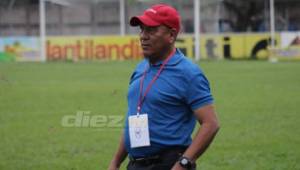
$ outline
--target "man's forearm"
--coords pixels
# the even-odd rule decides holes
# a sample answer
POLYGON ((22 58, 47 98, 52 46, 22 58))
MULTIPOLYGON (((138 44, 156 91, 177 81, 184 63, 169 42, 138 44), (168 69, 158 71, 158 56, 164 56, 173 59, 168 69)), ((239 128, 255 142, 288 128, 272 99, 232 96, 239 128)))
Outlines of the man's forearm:
POLYGON ((203 123, 201 127, 194 138, 192 143, 186 151, 185 150, 184 156, 188 157, 189 158, 193 161, 195 161, 203 154, 210 144, 215 136, 219 129, 219 126, 217 122, 206 122, 208 123, 203 123))
POLYGON ((125 148, 124 138, 124 134, 122 134, 121 139, 119 145, 119 147, 112 161, 112 165, 113 164, 118 167, 120 167, 121 163, 124 161, 127 156, 127 152, 125 148))

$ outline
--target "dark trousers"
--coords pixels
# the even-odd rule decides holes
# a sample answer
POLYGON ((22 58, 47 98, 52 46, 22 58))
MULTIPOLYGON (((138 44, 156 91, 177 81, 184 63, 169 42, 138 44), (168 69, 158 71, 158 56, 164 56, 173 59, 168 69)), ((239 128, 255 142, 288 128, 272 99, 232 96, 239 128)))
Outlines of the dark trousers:
MULTIPOLYGON (((130 159, 130 160, 127 166, 127 170, 171 170, 171 169, 175 164, 178 160, 181 155, 182 155, 186 148, 180 148, 174 147, 176 148, 170 148, 166 150, 163 151, 157 155, 152 156, 144 159, 130 159)), ((196 170, 196 167, 194 167, 189 170, 196 170)))

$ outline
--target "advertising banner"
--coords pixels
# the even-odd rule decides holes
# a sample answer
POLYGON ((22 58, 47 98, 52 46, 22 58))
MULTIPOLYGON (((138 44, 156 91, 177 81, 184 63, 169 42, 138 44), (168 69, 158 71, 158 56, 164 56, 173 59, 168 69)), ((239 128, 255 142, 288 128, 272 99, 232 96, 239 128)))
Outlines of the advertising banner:
MULTIPOLYGON (((48 61, 67 60, 75 61, 82 60, 134 60, 142 59, 143 57, 138 36, 119 36, 53 36, 47 37, 46 44, 46 53, 48 61)), ((269 56, 270 38, 270 34, 203 34, 201 37, 200 49, 201 55, 201 59, 245 59, 249 58, 256 59, 265 59, 269 56)), ((39 50, 39 37, 11 37, 9 38, 0 38, 0 61, 41 61, 39 50)), ((193 35, 180 35, 176 41, 176 47, 180 49, 187 57, 194 58, 194 39, 193 35)), ((285 46, 292 46, 299 41, 299 36, 292 34, 282 34, 281 36, 277 34, 276 37, 276 47, 285 46)))
POLYGON ((0 61, 40 61, 39 45, 39 41, 40 40, 35 37, 9 37, 5 38, 0 38, 0 61))
POLYGON ((285 32, 281 33, 281 46, 273 49, 270 49, 272 56, 273 57, 281 60, 300 59, 300 32, 285 32))
POLYGON ((200 47, 201 59, 214 59, 223 58, 223 41, 221 36, 216 34, 209 34, 205 35, 202 35, 200 41, 200 47))
POLYGON ((136 59, 140 59, 142 55, 142 52, 140 47, 138 38, 129 36, 122 37, 118 36, 108 36, 90 37, 92 36, 85 37, 79 36, 81 37, 77 37, 71 36, 73 37, 49 37, 46 42, 47 54, 47 59, 50 60, 87 60, 85 59, 94 60, 98 59, 105 60, 117 60, 136 59))
MULTIPOLYGON (((237 59, 243 59, 247 58, 258 59, 265 59, 269 56, 268 50, 270 43, 271 38, 269 34, 214 34, 210 35, 206 34, 201 37, 201 57, 205 59, 208 58, 214 58, 237 59)), ((280 40, 280 36, 276 35, 277 47, 280 40)))
MULTIPOLYGON (((79 60, 88 59, 93 60, 97 59, 104 60, 120 60, 135 59, 139 59, 143 58, 142 51, 139 40, 138 36, 126 36, 122 37, 118 36, 106 36, 90 37, 92 36, 84 37, 49 37, 46 44, 47 50, 47 60, 62 60, 60 59, 68 60, 79 60)), ((190 57, 194 56, 193 55, 193 41, 191 37, 182 36, 178 38, 176 42, 176 46, 185 54, 190 57)))

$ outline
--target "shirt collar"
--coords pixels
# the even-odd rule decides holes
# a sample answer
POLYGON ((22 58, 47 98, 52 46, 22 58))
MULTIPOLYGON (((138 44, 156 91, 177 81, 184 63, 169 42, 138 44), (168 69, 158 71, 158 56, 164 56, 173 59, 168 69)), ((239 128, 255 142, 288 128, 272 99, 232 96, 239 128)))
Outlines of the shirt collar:
MULTIPOLYGON (((176 50, 172 57, 170 59, 166 64, 166 66, 170 66, 178 64, 181 60, 183 55, 181 51, 180 50, 176 48, 176 50)), ((163 64, 164 60, 161 60, 159 61, 154 64, 149 64, 152 66, 159 66, 163 64)), ((148 61, 149 63, 149 60, 148 61)))

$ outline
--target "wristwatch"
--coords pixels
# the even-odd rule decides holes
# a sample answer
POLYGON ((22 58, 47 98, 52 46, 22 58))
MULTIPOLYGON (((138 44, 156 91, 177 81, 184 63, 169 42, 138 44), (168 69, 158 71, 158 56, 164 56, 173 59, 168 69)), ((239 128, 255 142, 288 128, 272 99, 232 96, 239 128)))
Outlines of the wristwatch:
POLYGON ((179 161, 179 163, 183 168, 188 169, 192 168, 193 163, 192 162, 190 159, 184 156, 181 156, 178 161, 179 161))

